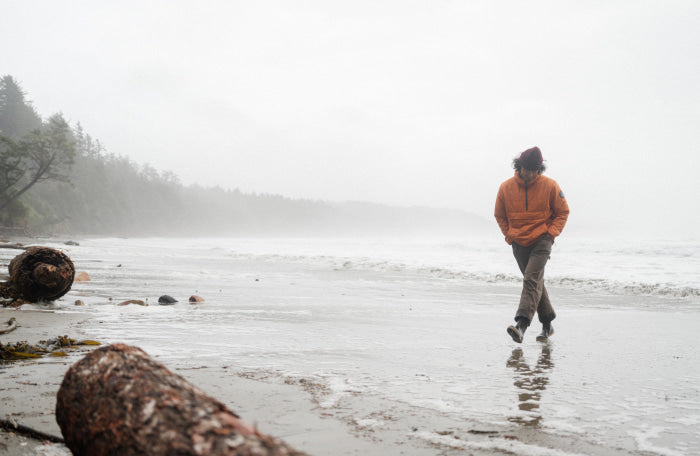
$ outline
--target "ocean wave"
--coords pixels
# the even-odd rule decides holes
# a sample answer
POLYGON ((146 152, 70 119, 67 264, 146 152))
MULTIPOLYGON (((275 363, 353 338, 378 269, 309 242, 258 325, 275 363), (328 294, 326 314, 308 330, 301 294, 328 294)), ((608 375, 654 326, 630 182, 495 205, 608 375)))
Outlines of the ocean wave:
POLYGON ((547 278, 547 283, 554 283, 560 286, 570 288, 588 290, 604 291, 616 294, 643 295, 654 296, 663 296, 684 298, 689 297, 700 297, 700 288, 656 283, 644 283, 638 282, 624 283, 612 280, 602 279, 585 279, 565 277, 547 278))
MULTIPOLYGON (((547 284, 574 290, 602 292, 613 294, 628 295, 659 296, 677 298, 700 297, 700 288, 688 286, 679 286, 671 284, 632 282, 622 282, 609 279, 585 278, 561 276, 546 277, 547 284)), ((479 271, 480 272, 461 271, 438 267, 413 267, 403 264, 380 261, 355 262, 347 260, 341 264, 342 269, 368 269, 380 272, 402 272, 413 273, 446 279, 488 283, 522 283, 522 276, 510 274, 479 271)))
MULTIPOLYGON (((323 254, 285 254, 273 253, 265 254, 243 253, 229 253, 234 257, 248 261, 262 261, 274 263, 290 263, 342 270, 362 271, 397 274, 408 274, 452 280, 461 280, 484 283, 509 283, 516 284, 522 281, 522 275, 497 272, 490 270, 468 270, 460 269, 464 265, 437 266, 422 264, 410 264, 399 260, 374 257, 345 257, 323 254)), ((561 275, 546 276, 546 284, 580 291, 601 292, 619 295, 654 296, 676 298, 693 298, 700 297, 700 287, 682 285, 670 283, 635 281, 624 281, 607 278, 585 277, 565 273, 561 275)), ((621 271, 616 271, 618 277, 621 271)))
POLYGON ((581 453, 575 453, 565 450, 539 446, 534 444, 524 443, 512 438, 507 438, 491 435, 487 438, 476 440, 472 434, 468 439, 456 434, 452 431, 440 432, 420 431, 416 431, 409 434, 414 437, 424 440, 434 445, 441 447, 449 447, 464 450, 483 451, 532 456, 585 456, 581 453))

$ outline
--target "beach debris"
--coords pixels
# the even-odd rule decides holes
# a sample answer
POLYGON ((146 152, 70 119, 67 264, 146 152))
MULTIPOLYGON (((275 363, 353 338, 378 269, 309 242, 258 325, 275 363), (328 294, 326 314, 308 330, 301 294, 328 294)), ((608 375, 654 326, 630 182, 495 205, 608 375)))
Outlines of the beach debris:
POLYGON ((145 301, 136 299, 134 299, 130 300, 124 301, 118 304, 118 306, 123 306, 131 304, 134 304, 144 306, 148 306, 148 305, 145 301))
POLYGON ((300 456, 305 454, 290 447, 282 440, 263 434, 221 403, 153 359, 139 348, 122 344, 114 344, 96 349, 69 368, 57 393, 56 418, 67 446, 75 456, 118 454, 145 454, 156 456, 175 454, 186 455, 253 455, 300 456))
POLYGON ((5 360, 17 360, 39 358, 46 355, 57 356, 66 356, 66 353, 61 349, 71 349, 80 346, 91 346, 102 345, 98 342, 93 340, 76 340, 64 335, 52 339, 39 341, 36 345, 31 345, 26 341, 22 341, 5 345, 0 342, 0 359, 5 360))
POLYGON ((5 334, 10 332, 17 328, 17 324, 16 319, 17 318, 13 317, 8 320, 8 321, 1 325, 0 326, 0 334, 5 334))
POLYGON ((83 271, 75 275, 74 282, 86 282, 91 281, 91 277, 90 276, 87 272, 83 271))
POLYGON ((189 297, 189 302, 192 303, 200 303, 206 301, 201 296, 195 295, 193 295, 189 297))
POLYGON ((83 306, 85 305, 83 301, 81 300, 76 300, 74 304, 76 306, 83 306))
POLYGON ((75 273, 75 269, 73 263, 68 256, 57 250, 46 247, 35 246, 27 248, 24 252, 12 259, 8 266, 10 277, 7 282, 0 284, 0 297, 17 299, 18 298, 31 302, 46 301, 53 301, 65 295, 71 288, 75 273))
POLYGON ((172 305, 179 301, 178 300, 169 295, 163 295, 159 297, 158 302, 161 305, 172 305))

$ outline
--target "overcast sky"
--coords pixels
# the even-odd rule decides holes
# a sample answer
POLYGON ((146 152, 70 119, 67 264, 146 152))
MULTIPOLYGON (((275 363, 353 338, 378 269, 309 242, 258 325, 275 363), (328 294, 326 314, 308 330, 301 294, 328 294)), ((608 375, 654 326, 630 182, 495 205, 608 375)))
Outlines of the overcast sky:
POLYGON ((421 205, 466 209, 491 220, 497 187, 512 174, 511 159, 525 149, 538 144, 549 166, 547 174, 559 182, 571 206, 570 229, 669 236, 696 235, 700 224, 700 2, 696 0, 518 1, 355 1, 40 1, 0 0, 0 74, 15 76, 42 117, 61 111, 72 124, 78 123, 112 152, 178 175, 182 182, 303 198, 337 201, 358 200, 400 205, 421 205))

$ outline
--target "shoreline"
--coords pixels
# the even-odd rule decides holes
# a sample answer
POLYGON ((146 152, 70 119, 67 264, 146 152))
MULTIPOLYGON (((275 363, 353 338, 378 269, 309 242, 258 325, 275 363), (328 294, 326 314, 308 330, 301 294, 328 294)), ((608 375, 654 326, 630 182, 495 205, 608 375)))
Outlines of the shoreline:
MULTIPOLYGON (((633 455, 630 451, 593 444, 583 439, 540 432, 535 427, 498 425, 460 420, 371 395, 348 395, 330 405, 324 403, 328 393, 326 387, 310 379, 282 377, 275 373, 237 371, 230 366, 212 366, 204 365, 165 365, 172 371, 223 403, 262 432, 282 439, 295 448, 311 455, 378 455, 455 456, 467 453, 476 456, 493 456, 507 452, 541 455, 633 455)), ((79 347, 63 358, 45 357, 37 360, 12 362, 0 365, 0 403, 3 409, 0 419, 16 423, 48 435, 62 437, 55 419, 56 395, 67 369, 94 347, 79 347)), ((87 338, 102 342, 98 334, 85 334, 83 323, 90 319, 90 315, 46 310, 0 309, 0 321, 16 317, 20 326, 15 331, 0 336, 4 344, 25 340, 32 343, 62 335, 80 339, 87 338)), ((0 428, 0 451, 9 456, 36 454, 64 456, 72 454, 62 443, 52 443, 0 428)))

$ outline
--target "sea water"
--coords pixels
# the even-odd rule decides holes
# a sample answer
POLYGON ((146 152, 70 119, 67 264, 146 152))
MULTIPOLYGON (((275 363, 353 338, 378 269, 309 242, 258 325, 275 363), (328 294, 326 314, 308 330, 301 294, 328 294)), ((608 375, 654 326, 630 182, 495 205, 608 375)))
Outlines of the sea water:
MULTIPOLYGON (((70 293, 51 306, 61 311, 80 312, 90 316, 85 331, 106 341, 137 345, 169 366, 219 365, 235 371, 313 380, 325 386, 318 405, 329 410, 350 404, 351 398, 369 394, 398 405, 449 418, 456 429, 471 423, 506 428, 527 427, 557 436, 566 435, 605 447, 664 455, 700 454, 700 363, 695 336, 700 319, 700 242, 567 239, 556 240, 545 278, 559 318, 555 322, 556 333, 549 344, 535 343, 536 322, 522 345, 514 344, 505 332, 517 305, 521 277, 508 245, 496 238, 432 239, 241 239, 108 238, 80 240, 80 246, 44 243, 65 251, 75 262, 77 271, 87 271, 93 280, 75 285, 70 293), (172 306, 159 305, 158 298, 167 293, 180 301, 172 306), (143 299, 149 306, 117 305, 129 299, 143 299), (191 294, 205 298, 202 304, 187 303, 191 294), (72 305, 79 298, 86 306, 72 305)), ((417 420, 413 436, 443 444, 441 431, 417 420)), ((507 442, 492 439, 488 445, 512 451, 507 442)), ((535 445, 515 452, 550 454, 535 445)), ((353 417, 356 423, 373 423, 371 415, 353 417)), ((6 261, 13 255, 6 250, 1 258, 6 261)))

